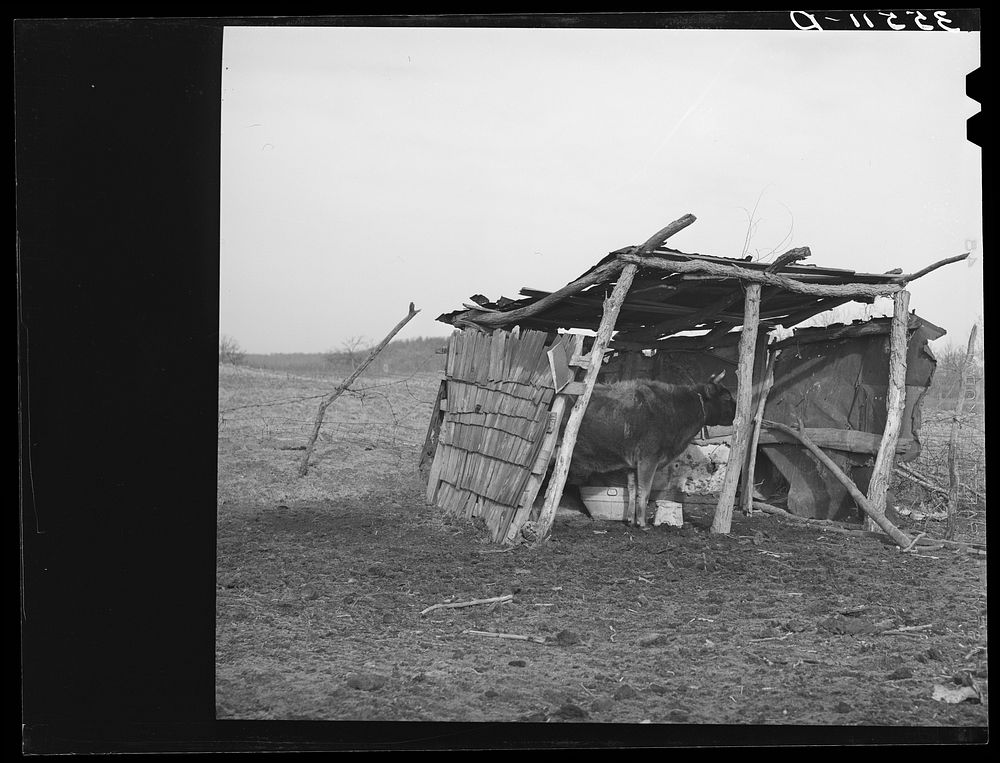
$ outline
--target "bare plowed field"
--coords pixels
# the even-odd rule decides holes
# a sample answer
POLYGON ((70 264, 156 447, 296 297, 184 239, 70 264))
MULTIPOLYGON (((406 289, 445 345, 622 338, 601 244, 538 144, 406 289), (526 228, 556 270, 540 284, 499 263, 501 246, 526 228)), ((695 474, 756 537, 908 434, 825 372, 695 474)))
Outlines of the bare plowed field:
MULTIPOLYGON (((906 553, 868 536, 829 532, 765 515, 736 515, 730 535, 711 534, 709 511, 686 513, 684 527, 634 528, 561 510, 549 542, 539 548, 494 546, 474 523, 448 519, 426 504, 416 465, 438 379, 366 381, 369 391, 336 401, 307 478, 294 476, 305 441, 318 398, 332 386, 328 380, 234 369, 221 374, 217 602, 217 715, 223 719, 297 719, 419 721, 488 721, 875 726, 987 726, 988 713, 986 559, 957 550, 906 553), (494 598, 505 601, 421 612, 429 606, 494 598)), ((899 516, 897 522, 913 533, 943 534, 944 522, 899 516)))

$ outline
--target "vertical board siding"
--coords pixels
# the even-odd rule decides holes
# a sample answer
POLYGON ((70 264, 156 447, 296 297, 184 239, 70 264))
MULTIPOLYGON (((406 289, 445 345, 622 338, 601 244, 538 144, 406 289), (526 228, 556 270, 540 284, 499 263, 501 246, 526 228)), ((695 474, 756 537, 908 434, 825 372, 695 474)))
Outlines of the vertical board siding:
POLYGON ((554 392, 546 350, 547 332, 497 330, 489 334, 477 331, 459 331, 450 336, 446 366, 447 405, 429 475, 427 499, 450 515, 482 518, 495 542, 504 540, 532 472, 539 470, 539 451, 547 429, 554 392))

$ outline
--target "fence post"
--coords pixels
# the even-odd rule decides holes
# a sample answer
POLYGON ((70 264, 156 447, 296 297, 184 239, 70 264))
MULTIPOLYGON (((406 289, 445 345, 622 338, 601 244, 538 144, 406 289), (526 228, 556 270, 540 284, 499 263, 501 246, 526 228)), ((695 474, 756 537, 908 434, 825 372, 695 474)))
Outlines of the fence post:
POLYGON ((949 496, 947 510, 946 539, 952 539, 956 529, 956 513, 958 506, 958 501, 960 484, 957 467, 958 457, 958 437, 960 425, 960 418, 962 414, 967 390, 967 371, 974 355, 978 324, 974 324, 970 333, 966 354, 961 367, 959 393, 950 432, 948 457, 949 479, 949 496))

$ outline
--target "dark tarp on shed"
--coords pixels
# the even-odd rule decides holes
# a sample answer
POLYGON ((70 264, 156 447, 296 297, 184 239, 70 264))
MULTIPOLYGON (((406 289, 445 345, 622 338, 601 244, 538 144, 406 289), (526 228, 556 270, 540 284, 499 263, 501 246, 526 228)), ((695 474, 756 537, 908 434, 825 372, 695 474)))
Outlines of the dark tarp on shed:
MULTIPOLYGON (((792 336, 770 346, 781 351, 775 363, 774 383, 765 408, 764 418, 795 426, 800 419, 806 428, 838 429, 874 435, 868 440, 875 446, 885 427, 887 409, 889 335, 891 319, 886 318, 850 324, 797 330, 792 336)), ((796 443, 762 442, 761 451, 788 485, 788 510, 800 516, 833 518, 853 509, 854 504, 845 488, 796 443)), ((932 380, 936 362, 927 343, 944 335, 944 330, 911 313, 908 329, 906 396, 896 460, 911 461, 919 455, 920 403, 932 380)), ((863 493, 867 490, 874 453, 859 446, 854 451, 825 448, 829 456, 851 476, 863 493)))

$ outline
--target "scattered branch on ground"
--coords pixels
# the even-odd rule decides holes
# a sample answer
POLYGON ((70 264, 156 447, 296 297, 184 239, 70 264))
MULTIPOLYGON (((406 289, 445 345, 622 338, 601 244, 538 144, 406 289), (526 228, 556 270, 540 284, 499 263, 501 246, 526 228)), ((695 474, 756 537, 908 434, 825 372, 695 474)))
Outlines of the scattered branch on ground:
POLYGON ((448 608, 460 608, 477 605, 508 602, 513 599, 513 594, 506 594, 506 595, 484 599, 471 600, 462 602, 436 604, 428 607, 421 611, 421 616, 425 615, 437 609, 448 608))
POLYGON ((480 636, 493 638, 529 641, 534 643, 547 644, 545 637, 523 635, 506 633, 479 631, 475 630, 463 630, 463 634, 480 636))
MULTIPOLYGON (((759 501, 753 501, 754 508, 762 511, 805 526, 814 526, 823 531, 872 537, 890 545, 896 545, 892 539, 882 533, 847 527, 833 521, 799 517, 778 507, 759 501)), ((970 553, 976 553, 986 556, 986 545, 976 543, 932 538, 921 532, 908 547, 921 551, 936 550, 940 548, 951 548, 965 550, 970 553)))

